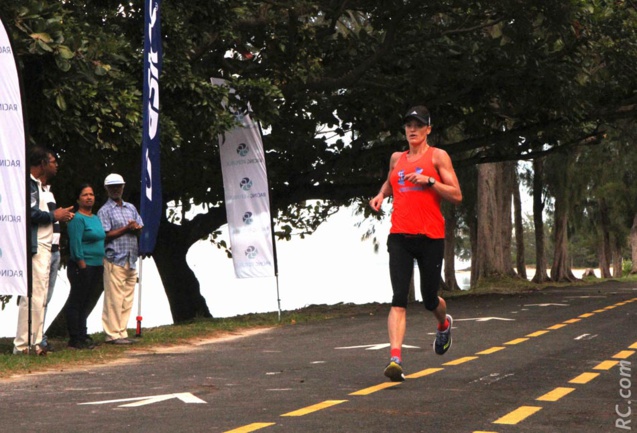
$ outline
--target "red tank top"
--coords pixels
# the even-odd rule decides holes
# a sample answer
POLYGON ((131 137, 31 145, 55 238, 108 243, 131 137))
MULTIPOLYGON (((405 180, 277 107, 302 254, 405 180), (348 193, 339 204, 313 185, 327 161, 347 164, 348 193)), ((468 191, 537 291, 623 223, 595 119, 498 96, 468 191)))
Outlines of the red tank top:
POLYGON ((443 239, 445 235, 445 222, 440 209, 440 196, 430 187, 426 185, 416 185, 404 179, 404 175, 412 172, 416 172, 434 178, 437 182, 441 181, 439 174, 433 165, 432 158, 435 149, 431 146, 420 159, 411 162, 407 160, 407 151, 401 155, 390 175, 390 183, 392 187, 393 201, 393 208, 391 218, 391 226, 390 233, 417 234, 423 234, 433 239, 443 239))

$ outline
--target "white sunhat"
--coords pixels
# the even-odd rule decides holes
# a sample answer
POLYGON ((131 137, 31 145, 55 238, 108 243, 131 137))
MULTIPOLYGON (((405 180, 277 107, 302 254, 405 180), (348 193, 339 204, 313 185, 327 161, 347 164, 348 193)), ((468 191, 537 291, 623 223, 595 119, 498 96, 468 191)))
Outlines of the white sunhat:
POLYGON ((114 173, 112 173, 107 176, 104 181, 104 186, 118 185, 122 185, 126 183, 125 182, 122 176, 118 174, 114 173))

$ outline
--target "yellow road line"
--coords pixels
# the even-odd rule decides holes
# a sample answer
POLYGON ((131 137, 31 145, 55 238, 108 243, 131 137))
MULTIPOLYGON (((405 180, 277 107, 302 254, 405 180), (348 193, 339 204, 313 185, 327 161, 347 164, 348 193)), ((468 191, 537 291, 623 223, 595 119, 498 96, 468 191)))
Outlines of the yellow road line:
POLYGON ((378 391, 392 387, 401 384, 401 382, 384 382, 384 383, 370 387, 350 393, 349 395, 368 395, 378 391))
POLYGON ((286 417, 301 416, 334 406, 348 401, 346 400, 326 400, 326 401, 313 405, 303 408, 281 415, 286 417))
POLYGON ((614 355, 613 358, 618 359, 626 359, 634 354, 636 352, 629 350, 623 350, 625 351, 621 351, 614 355))
POLYGON ((445 365, 449 365, 449 366, 453 365, 457 365, 465 363, 479 358, 475 356, 468 356, 466 357, 461 358, 442 364, 445 365))
POLYGON ((494 347, 484 350, 480 352, 476 353, 476 355, 485 355, 494 353, 505 349, 505 347, 499 346, 494 346, 494 347))
POLYGON ((516 424, 522 421, 528 417, 534 414, 542 409, 542 407, 532 406, 522 406, 493 422, 496 424, 506 424, 511 425, 516 424))
POLYGON ((592 373, 588 372, 580 375, 569 381, 569 383, 580 384, 585 384, 589 382, 598 376, 599 376, 599 373, 592 373))
POLYGON ((251 432, 267 427, 274 425, 276 424, 274 423, 253 423, 248 425, 231 430, 224 432, 225 433, 247 433, 251 432))
POLYGON ((530 334, 526 335, 526 337, 535 337, 543 335, 550 332, 551 331, 545 330, 539 330, 541 331, 537 331, 530 334))
MULTIPOLYGON (((637 297, 632 299, 588 313, 584 313, 576 318, 549 327, 545 330, 535 331, 525 337, 535 337, 543 335, 549 332, 548 330, 557 330, 570 324, 578 322, 583 318, 592 317, 595 313, 599 313, 637 301, 637 297)), ((516 424, 541 410, 543 407, 533 406, 523 406, 496 420, 493 424, 516 424)), ((343 403, 349 400, 326 400, 326 401, 280 415, 286 417, 302 416, 343 403)), ((576 388, 558 387, 553 390, 539 397, 536 401, 547 401, 554 402, 574 391, 576 388)), ((277 424, 272 422, 253 423, 223 433, 249 433, 277 424)), ((351 393, 348 395, 368 395, 377 391, 399 385, 402 382, 387 382, 351 393)), ((596 378, 600 374, 587 372, 572 379, 568 383, 585 384, 596 378)), ((444 370, 443 368, 429 368, 405 377, 412 379, 423 377, 444 370)), ((600 370, 608 370, 617 365, 618 361, 607 360, 600 363, 593 369, 600 370)), ((477 356, 468 356, 448 362, 442 365, 457 365, 477 359, 477 356)), ((495 353, 506 348, 501 346, 495 346, 479 352, 475 355, 483 355, 495 353)), ((625 350, 617 353, 612 358, 625 359, 636 353, 631 350, 625 350)), ((530 338, 518 338, 504 343, 506 345, 515 345, 526 341, 530 338)), ((628 349, 637 349, 637 341, 631 345, 628 349)), ((476 431, 472 433, 497 433, 488 431, 476 431)))
POLYGON ((424 370, 405 376, 407 377, 405 378, 413 379, 422 377, 441 371, 445 369, 441 368, 429 368, 424 370))
POLYGON ((538 401, 547 401, 554 402, 575 390, 575 388, 558 387, 553 390, 537 398, 538 401))
POLYGON ((620 362, 616 361, 608 360, 602 362, 593 368, 593 369, 598 370, 609 370, 620 362))
POLYGON ((529 340, 529 338, 519 338, 503 343, 506 345, 515 345, 529 340))
POLYGON ((556 330, 564 327, 568 325, 565 324, 557 324, 552 326, 547 328, 547 329, 552 330, 556 330))

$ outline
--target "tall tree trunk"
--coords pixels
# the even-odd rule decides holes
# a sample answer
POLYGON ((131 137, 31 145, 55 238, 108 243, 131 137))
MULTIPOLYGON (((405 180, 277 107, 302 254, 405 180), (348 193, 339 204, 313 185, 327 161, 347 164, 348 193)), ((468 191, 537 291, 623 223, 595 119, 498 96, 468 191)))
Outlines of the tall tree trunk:
POLYGON ((613 277, 618 278, 622 278, 623 268, 623 258, 621 246, 615 244, 615 248, 613 248, 613 277))
POLYGON ((544 252, 544 233, 543 214, 544 210, 543 189, 544 158, 538 158, 533 160, 533 169, 534 173, 533 178, 533 216, 535 232, 536 247, 536 272, 532 280, 534 283, 542 283, 550 280, 547 272, 547 261, 544 252))
POLYGON ((551 279, 556 282, 572 282, 578 280, 573 274, 569 262, 568 245, 568 233, 569 211, 570 207, 568 190, 571 159, 568 155, 557 155, 561 166, 556 174, 555 180, 553 185, 555 204, 554 225, 555 235, 553 264, 551 270, 551 279))
POLYGON ((470 288, 474 288, 477 281, 477 273, 476 258, 478 254, 478 232, 477 215, 471 213, 468 219, 467 224, 469 228, 469 234, 471 255, 470 278, 470 288))
MULTIPOLYGON (((503 247, 502 232, 500 228, 502 221, 501 214, 502 204, 498 199, 503 199, 497 183, 502 181, 502 176, 498 176, 498 166, 492 162, 478 165, 477 200, 477 243, 475 251, 475 260, 472 264, 472 287, 476 286, 481 278, 502 276, 508 274, 503 258, 503 247)), ((511 235, 509 231, 509 240, 511 235)), ((509 222, 509 230, 511 226, 509 222)))
POLYGON ((611 278, 610 265, 611 258, 610 258, 606 249, 601 243, 598 248, 599 265, 600 271, 600 278, 611 278))
POLYGON ((499 237, 501 246, 500 255, 501 265, 503 273, 513 277, 517 276, 513 266, 512 257, 512 235, 513 231, 512 212, 512 203, 513 191, 516 185, 515 162, 510 161, 497 164, 497 180, 498 190, 497 201, 499 205, 499 210, 498 215, 500 231, 499 237))
POLYGON ((611 278, 611 273, 610 269, 612 257, 610 235, 610 220, 607 203, 602 197, 599 201, 599 206, 601 239, 601 243, 599 249, 599 263, 601 278, 611 278))
POLYGON ((630 274, 637 274, 637 215, 635 215, 632 226, 630 234, 631 254, 632 264, 632 268, 630 274))
POLYGON ((193 242, 185 233, 187 228, 163 221, 159 228, 158 241, 152 256, 155 262, 169 302, 173 321, 178 323, 202 317, 208 318, 212 317, 205 300, 200 292, 200 284, 187 262, 186 255, 193 242))
POLYGON ((444 282, 443 289, 448 291, 459 290, 460 288, 457 282, 455 266, 455 234, 457 223, 457 213, 454 206, 445 206, 445 238, 444 261, 444 282))
POLYGON ((568 253, 568 211, 564 209, 565 205, 556 196, 555 211, 555 248, 553 264, 551 270, 551 280, 558 282, 571 282, 576 280, 571 270, 568 262, 569 258, 568 253))
POLYGON ((522 278, 526 280, 527 278, 525 254, 524 234, 522 209, 520 192, 519 187, 519 183, 516 176, 516 183, 513 189, 514 219, 516 250, 516 266, 518 275, 522 278))

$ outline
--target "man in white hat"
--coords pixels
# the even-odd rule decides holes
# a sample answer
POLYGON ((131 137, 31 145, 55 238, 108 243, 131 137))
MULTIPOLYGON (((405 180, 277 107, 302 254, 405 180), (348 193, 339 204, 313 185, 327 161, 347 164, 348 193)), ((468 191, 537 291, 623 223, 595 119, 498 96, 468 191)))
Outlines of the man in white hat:
POLYGON ((130 344, 134 342, 128 339, 127 327, 134 300, 134 291, 137 280, 138 238, 143 226, 142 220, 135 206, 130 203, 123 201, 122 196, 125 183, 121 175, 113 173, 106 177, 104 183, 109 199, 98 211, 98 216, 106 233, 104 269, 104 302, 102 318, 102 323, 106 336, 106 343, 115 344, 130 344))

